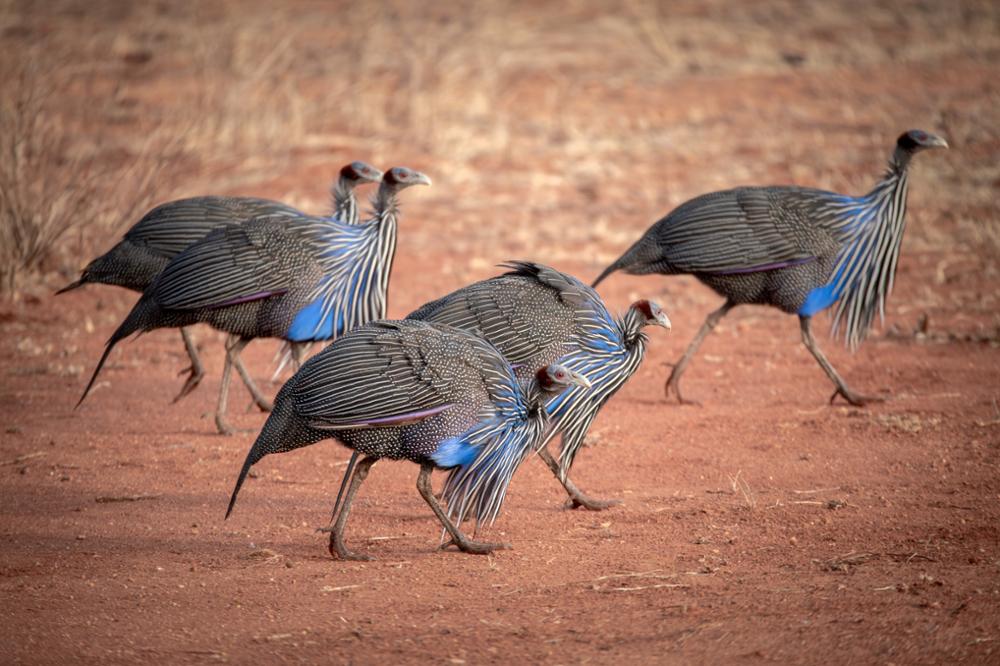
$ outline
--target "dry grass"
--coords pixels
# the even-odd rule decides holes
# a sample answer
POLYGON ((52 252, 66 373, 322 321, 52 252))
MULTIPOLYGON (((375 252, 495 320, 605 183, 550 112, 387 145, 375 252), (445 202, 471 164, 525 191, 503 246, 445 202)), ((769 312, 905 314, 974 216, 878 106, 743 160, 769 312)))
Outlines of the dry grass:
MULTIPOLYGON (((920 248, 956 242, 1000 256, 1000 213, 995 202, 998 88, 969 86, 956 96, 935 84, 955 65, 989 68, 1000 49, 997 5, 986 0, 946 3, 898 2, 878 5, 848 1, 806 7, 790 0, 764 3, 628 1, 615 12, 588 0, 548 6, 524 2, 417 5, 400 1, 324 4, 55 2, 43 4, 0 2, 0 58, 23 64, 34 46, 67 85, 55 89, 48 122, 65 133, 38 166, 62 197, 83 198, 86 188, 71 188, 53 166, 71 155, 101 193, 101 210, 69 220, 22 205, 50 231, 40 237, 41 250, 7 236, 3 253, 31 257, 17 270, 30 273, 46 266, 37 256, 65 257, 59 267, 70 272, 130 221, 132 201, 149 202, 140 186, 122 186, 122 172, 140 182, 157 173, 155 200, 205 192, 261 192, 312 208, 323 184, 290 177, 332 172, 346 159, 411 163, 432 173, 438 186, 431 194, 452 212, 432 230, 414 232, 410 242, 419 245, 444 232, 457 239, 455 252, 493 265, 497 257, 545 243, 553 263, 575 258, 582 247, 617 248, 680 200, 711 189, 765 180, 795 182, 848 191, 863 191, 871 184, 897 131, 917 124, 945 132, 957 150, 926 168, 947 198, 922 197, 928 181, 917 181, 911 234, 920 248), (587 224, 565 224, 550 238, 537 222, 587 210, 587 224), (168 165, 161 173, 150 167, 150 149, 168 165), (93 227, 86 237, 73 233, 82 217, 93 227), (892 89, 868 80, 888 75, 892 89)), ((598 263, 611 257, 604 248, 593 252, 598 263)))
POLYGON ((47 59, 41 49, 31 49, 19 59, 5 60, 0 70, 0 244, 0 294, 16 295, 34 275, 68 262, 75 234, 78 239, 91 228, 106 229, 122 217, 131 217, 148 205, 153 192, 156 176, 171 154, 154 136, 145 139, 126 160, 101 147, 99 142, 84 141, 60 107, 59 97, 71 81, 47 59))
POLYGON ((734 475, 729 475, 731 486, 733 493, 742 497, 747 507, 751 509, 755 509, 757 505, 756 495, 751 488, 748 481, 742 477, 742 469, 734 475))

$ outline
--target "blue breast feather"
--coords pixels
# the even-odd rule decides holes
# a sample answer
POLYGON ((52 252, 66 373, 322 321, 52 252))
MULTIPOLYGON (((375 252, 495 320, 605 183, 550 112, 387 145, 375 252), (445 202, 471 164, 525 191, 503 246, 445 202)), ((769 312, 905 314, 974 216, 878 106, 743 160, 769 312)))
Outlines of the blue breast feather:
POLYGON ((865 233, 876 215, 877 206, 866 198, 855 198, 843 197, 843 203, 847 204, 840 216, 844 223, 840 231, 848 237, 837 257, 834 271, 827 283, 810 291, 797 314, 804 316, 812 316, 830 307, 842 297, 845 290, 851 289, 858 271, 863 269, 865 258, 873 241, 873 234, 865 233))

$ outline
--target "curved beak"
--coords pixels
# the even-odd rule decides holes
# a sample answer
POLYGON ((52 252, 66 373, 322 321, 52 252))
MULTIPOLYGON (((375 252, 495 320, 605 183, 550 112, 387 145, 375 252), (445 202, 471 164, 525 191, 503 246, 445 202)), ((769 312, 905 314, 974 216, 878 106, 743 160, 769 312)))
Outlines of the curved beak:
POLYGON ((941 148, 948 149, 949 145, 945 139, 936 135, 928 134, 927 140, 926 147, 931 148, 941 148))
POLYGON ((591 382, 583 375, 577 372, 566 369, 569 385, 578 385, 588 389, 592 387, 591 382))
POLYGON ((656 325, 660 326, 669 331, 672 327, 671 322, 665 312, 661 311, 656 318, 656 325))
POLYGON ((410 183, 412 185, 422 185, 431 186, 432 184, 430 177, 420 172, 414 171, 411 178, 410 183))
POLYGON ((366 168, 360 174, 365 182, 376 183, 380 182, 383 177, 383 172, 372 166, 366 164, 366 168))

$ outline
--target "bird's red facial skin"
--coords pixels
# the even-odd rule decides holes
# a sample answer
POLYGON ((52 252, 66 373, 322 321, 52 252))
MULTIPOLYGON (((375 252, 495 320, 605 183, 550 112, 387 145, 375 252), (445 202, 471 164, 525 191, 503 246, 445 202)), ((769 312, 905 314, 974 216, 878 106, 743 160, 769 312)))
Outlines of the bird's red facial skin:
POLYGON ((642 299, 635 302, 633 305, 636 309, 643 313, 647 319, 655 319, 656 315, 653 311, 653 306, 647 299, 642 299))

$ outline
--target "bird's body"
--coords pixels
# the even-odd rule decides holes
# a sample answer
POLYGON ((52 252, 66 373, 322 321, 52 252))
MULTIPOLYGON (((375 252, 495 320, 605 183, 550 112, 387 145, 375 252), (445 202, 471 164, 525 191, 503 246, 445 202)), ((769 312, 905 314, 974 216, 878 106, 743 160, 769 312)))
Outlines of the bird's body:
MULTIPOLYGON (((77 280, 56 293, 64 293, 89 283, 113 285, 143 293, 175 256, 216 229, 241 224, 251 218, 270 216, 292 219, 305 216, 301 211, 280 202, 254 197, 203 196, 172 201, 156 206, 126 232, 120 241, 107 252, 89 263, 77 280)), ((354 188, 364 182, 377 182, 382 173, 364 162, 353 162, 343 168, 332 190, 334 217, 351 224, 358 224, 358 209, 354 188)), ((185 396, 199 384, 205 373, 193 342, 185 329, 180 329, 191 364, 187 381, 175 400, 185 396)), ((251 382, 248 386, 256 401, 263 407, 266 402, 251 382)), ((250 377, 241 366, 240 376, 250 377)))
MULTIPOLYGON (((342 533, 353 495, 371 464, 380 458, 407 459, 422 466, 422 479, 434 468, 453 468, 444 492, 450 516, 460 520, 470 513, 479 521, 492 521, 497 514, 513 472, 541 438, 546 419, 543 407, 546 386, 535 381, 521 385, 507 361, 487 342, 453 327, 414 321, 377 321, 352 330, 305 363, 278 393, 273 410, 249 453, 232 496, 230 511, 249 468, 265 455, 288 451, 332 437, 365 457, 352 480, 352 487, 331 538, 331 552, 346 558, 356 557, 343 546, 342 533)), ((487 552, 496 546, 468 541, 443 519, 457 546, 471 552, 487 552)), ((566 382, 576 377, 567 372, 566 382)), ((549 369, 553 375, 564 371, 549 369)))
POLYGON ((600 409, 635 372, 645 355, 647 336, 640 330, 649 323, 669 327, 669 321, 656 304, 640 300, 620 318, 613 317, 595 291, 571 276, 544 265, 526 262, 510 262, 511 272, 469 285, 425 305, 406 318, 455 326, 480 336, 496 347, 513 366, 522 380, 529 378, 534 369, 554 362, 586 376, 592 388, 575 387, 550 399, 545 407, 553 423, 542 446, 558 433, 562 436, 560 463, 556 464, 543 448, 541 455, 565 487, 574 505, 594 509, 606 508, 609 503, 587 498, 566 476, 591 424, 600 409))
POLYGON ((142 293, 172 258, 216 228, 239 223, 249 218, 267 215, 294 217, 304 214, 292 207, 272 200, 244 197, 202 196, 172 201, 156 206, 124 234, 121 240, 106 253, 90 262, 83 270, 79 280, 62 289, 60 293, 91 283, 119 286, 142 293))
POLYGON ((822 355, 811 336, 810 321, 814 315, 833 306, 834 332, 842 330, 849 345, 855 347, 864 339, 877 312, 883 314, 885 300, 891 290, 904 229, 910 158, 921 149, 946 146, 944 140, 916 129, 901 136, 886 174, 868 194, 857 197, 795 186, 745 187, 703 195, 684 203, 654 225, 629 250, 600 274, 594 286, 617 269, 633 274, 691 274, 728 300, 722 308, 711 314, 667 382, 678 390, 679 378, 701 340, 731 308, 741 304, 770 305, 800 317, 804 342, 836 385, 838 393, 854 404, 863 404, 867 399, 851 392, 822 355))
POLYGON ((230 334, 235 341, 229 346, 216 419, 220 432, 230 431, 224 419, 230 364, 236 364, 241 348, 256 337, 273 337, 292 342, 331 341, 354 327, 384 316, 387 290, 396 243, 397 213, 395 198, 399 190, 413 184, 430 184, 426 176, 398 166, 386 174, 376 199, 376 216, 364 224, 351 225, 333 218, 268 216, 253 218, 242 223, 218 228, 174 257, 155 279, 113 336, 84 394, 85 398, 112 346, 133 332, 206 323, 230 334))

